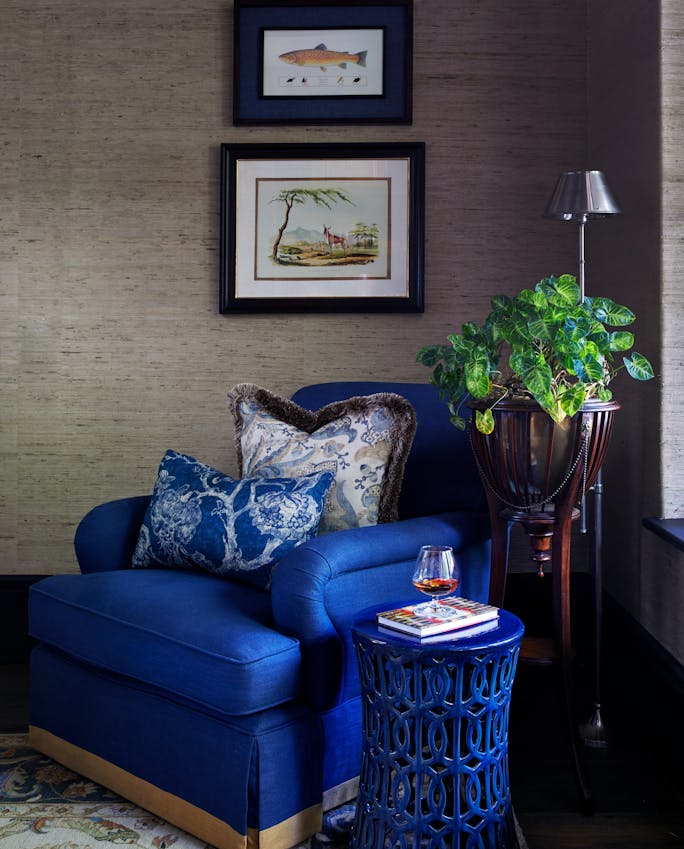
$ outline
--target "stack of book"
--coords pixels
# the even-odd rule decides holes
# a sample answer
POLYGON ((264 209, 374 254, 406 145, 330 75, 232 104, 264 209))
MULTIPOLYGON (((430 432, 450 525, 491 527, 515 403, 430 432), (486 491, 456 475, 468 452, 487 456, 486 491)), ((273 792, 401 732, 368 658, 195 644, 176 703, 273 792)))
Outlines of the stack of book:
POLYGON ((437 635, 460 636, 471 636, 496 628, 498 624, 499 608, 487 604, 458 597, 450 597, 440 601, 440 615, 436 616, 430 612, 427 602, 376 613, 378 626, 406 634, 421 639, 437 635))

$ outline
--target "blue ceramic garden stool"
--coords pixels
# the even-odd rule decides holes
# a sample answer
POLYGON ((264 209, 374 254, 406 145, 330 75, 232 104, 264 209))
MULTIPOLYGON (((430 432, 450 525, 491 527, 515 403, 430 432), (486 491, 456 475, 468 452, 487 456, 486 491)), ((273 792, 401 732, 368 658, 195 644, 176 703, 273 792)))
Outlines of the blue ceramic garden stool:
POLYGON ((353 849, 518 849, 508 776, 508 723, 511 692, 523 630, 522 622, 512 614, 501 609, 497 627, 477 635, 424 642, 376 626, 372 618, 357 621, 352 631, 362 689, 363 723, 362 763, 352 845, 353 849))

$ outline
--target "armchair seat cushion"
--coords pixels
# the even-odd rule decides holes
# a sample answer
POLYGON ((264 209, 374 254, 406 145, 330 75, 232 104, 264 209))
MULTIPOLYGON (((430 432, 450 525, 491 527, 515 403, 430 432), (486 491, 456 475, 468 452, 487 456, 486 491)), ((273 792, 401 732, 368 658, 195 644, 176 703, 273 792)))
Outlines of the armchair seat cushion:
POLYGON ((297 695, 300 681, 300 651, 298 639, 281 634, 273 628, 270 595, 261 590, 202 573, 158 569, 52 576, 34 585, 31 596, 31 632, 36 638, 83 662, 165 691, 180 701, 192 701, 201 709, 236 716, 255 713, 289 701, 297 695))

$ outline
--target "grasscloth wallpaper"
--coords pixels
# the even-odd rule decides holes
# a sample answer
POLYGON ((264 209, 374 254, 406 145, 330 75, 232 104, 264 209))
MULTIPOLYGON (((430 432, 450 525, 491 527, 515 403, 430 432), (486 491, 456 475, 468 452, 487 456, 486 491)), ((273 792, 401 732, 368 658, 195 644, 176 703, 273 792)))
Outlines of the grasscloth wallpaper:
MULTIPOLYGON (((1 410, 0 571, 6 574, 67 572, 76 569, 71 542, 76 524, 85 511, 102 500, 149 491, 166 448, 187 452, 230 473, 237 471, 225 394, 237 382, 254 382, 283 395, 312 381, 351 379, 427 380, 428 373, 414 362, 415 351, 468 320, 483 318, 492 292, 512 293, 549 273, 576 269, 576 228, 541 218, 556 176, 565 169, 611 165, 587 163, 588 24, 594 0, 415 0, 413 118, 412 126, 282 126, 243 128, 232 127, 232 3, 207 0, 6 0, 0 6, 0 278, 1 410), (425 311, 424 315, 218 315, 219 145, 223 142, 364 142, 425 141, 427 148, 425 311)), ((659 448, 644 450, 644 435, 628 416, 619 423, 616 445, 631 445, 637 480, 656 457, 646 500, 655 512, 660 492, 659 448)), ((589 248, 598 258, 620 231, 611 223, 592 228, 589 248)), ((638 541, 642 503, 620 492, 631 533, 638 541)), ((622 166, 610 181, 618 196, 628 193, 635 169, 622 166)), ((628 302, 641 281, 627 277, 612 282, 607 283, 628 302)), ((658 345, 660 315, 646 310, 646 337, 658 345)), ((634 587, 640 571, 638 552, 627 552, 634 587)), ((620 40, 619 14, 601 39, 620 40)), ((638 608, 635 588, 624 592, 627 608, 638 608)), ((640 229, 629 230, 631 250, 639 251, 640 229)), ((644 353, 657 361, 657 352, 646 344, 644 353)))
POLYGON ((414 363, 414 350, 487 309, 489 292, 515 289, 574 262, 574 238, 540 217, 557 172, 581 158, 584 142, 584 20, 582 3, 418 0, 415 11, 414 122, 412 126, 236 128, 232 126, 232 4, 215 0, 7 0, 2 5, 2 161, 3 424, 3 571, 36 573, 74 570, 71 536, 82 513, 100 500, 149 491, 165 448, 186 451, 230 473, 236 469, 225 395, 236 382, 250 381, 284 394, 309 381, 355 378, 427 380, 427 371, 414 363), (218 314, 219 143, 223 142, 391 141, 407 139, 427 142, 425 315, 347 315, 227 316, 218 314))

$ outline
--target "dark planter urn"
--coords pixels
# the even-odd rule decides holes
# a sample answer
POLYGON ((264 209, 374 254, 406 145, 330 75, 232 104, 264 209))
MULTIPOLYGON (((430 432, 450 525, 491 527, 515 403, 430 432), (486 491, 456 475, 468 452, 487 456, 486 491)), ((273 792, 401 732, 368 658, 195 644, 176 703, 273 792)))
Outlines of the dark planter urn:
MULTIPOLYGON (((618 402, 587 401, 575 416, 558 424, 535 402, 521 399, 501 401, 493 410, 495 429, 489 436, 478 432, 472 420, 469 426, 470 438, 479 472, 485 488, 493 531, 503 521, 508 525, 512 521, 522 523, 530 539, 533 560, 542 576, 545 564, 553 559, 552 540, 559 522, 571 521, 579 515, 578 504, 593 484, 605 457, 611 435, 614 412, 620 408, 618 402)), ((490 594, 502 600, 506 568, 494 540, 490 594)), ((477 401, 470 405, 476 410, 477 401)), ((569 539, 564 541, 569 550, 569 539)))
MULTIPOLYGON (((499 507, 523 513, 539 512, 566 496, 565 488, 571 487, 573 502, 581 499, 583 492, 592 486, 604 458, 610 439, 614 412, 620 408, 618 402, 587 401, 575 416, 558 424, 532 400, 501 401, 493 410, 495 428, 491 435, 480 434, 471 421, 470 435, 480 474, 489 493, 493 493, 500 503, 499 507), (579 487, 570 486, 579 471, 579 487)), ((477 409, 477 401, 470 405, 477 409)))
MULTIPOLYGON (((507 543, 496 539, 496 529, 513 521, 522 523, 530 539, 533 560, 542 576, 545 564, 553 559, 552 540, 562 522, 570 522, 579 515, 578 505, 595 480, 606 454, 612 430, 614 412, 620 408, 617 402, 588 401, 575 416, 558 424, 535 402, 522 399, 501 401, 493 410, 495 425, 493 433, 486 435, 479 432, 471 420, 469 434, 479 472, 486 491, 494 539, 490 598, 502 600, 505 581, 507 543), (503 563, 500 547, 506 545, 503 563)), ((569 538, 562 543, 569 548, 569 538)), ((477 401, 470 405, 477 410, 477 401)))

